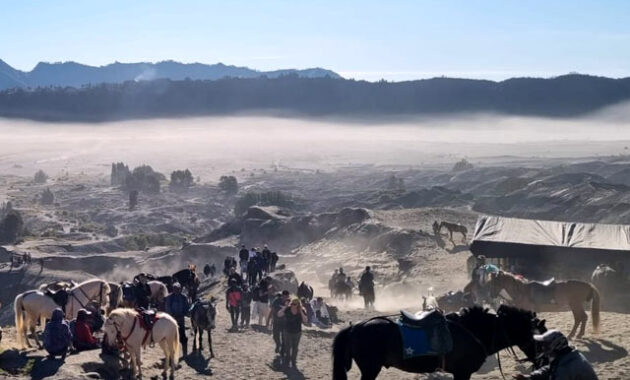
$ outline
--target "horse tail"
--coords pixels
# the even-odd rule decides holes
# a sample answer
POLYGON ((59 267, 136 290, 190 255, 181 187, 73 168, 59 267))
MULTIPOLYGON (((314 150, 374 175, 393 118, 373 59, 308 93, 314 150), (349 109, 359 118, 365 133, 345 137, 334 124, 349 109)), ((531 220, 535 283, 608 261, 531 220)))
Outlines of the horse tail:
POLYGON ((175 323, 175 327, 174 332, 175 332, 174 337, 170 343, 173 356, 175 363, 179 360, 180 350, 179 333, 179 329, 177 323, 175 323))
POLYGON ((591 315, 594 332, 597 333, 599 332, 600 316, 600 308, 601 298, 598 290, 595 286, 591 285, 592 291, 592 296, 591 315))
POLYGON ((339 332, 334 339, 333 344, 333 380, 347 380, 347 373, 350 369, 352 364, 352 358, 350 350, 350 340, 351 338, 352 326, 348 326, 339 332))
POLYGON ((24 334, 24 315, 23 298, 23 294, 19 294, 15 299, 14 304, 14 310, 16 331, 18 344, 22 348, 24 344, 23 340, 24 334))

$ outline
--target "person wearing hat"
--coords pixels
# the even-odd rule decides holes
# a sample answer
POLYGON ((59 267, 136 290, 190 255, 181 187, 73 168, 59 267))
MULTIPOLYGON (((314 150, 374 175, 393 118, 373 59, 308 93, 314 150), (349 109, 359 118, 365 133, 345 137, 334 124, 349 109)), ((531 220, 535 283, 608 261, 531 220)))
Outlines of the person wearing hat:
POLYGON ((177 323, 179 332, 179 339, 182 346, 183 355, 187 357, 187 338, 185 330, 185 317, 189 311, 189 307, 188 298, 182 294, 182 288, 180 282, 175 282, 172 286, 173 291, 165 300, 165 311, 175 319, 177 323))
POLYGON ((75 350, 80 351, 94 349, 99 347, 99 343, 97 339, 93 336, 91 328, 89 322, 89 317, 93 314, 85 309, 79 309, 76 320, 74 324, 74 328, 75 334, 74 340, 75 350))
POLYGON ((569 345, 567 338, 559 330, 549 330, 543 334, 533 336, 541 350, 540 356, 543 356, 549 359, 549 364, 535 371, 528 375, 520 374, 514 376, 514 379, 521 380, 599 380, 591 365, 585 357, 577 350, 569 345))

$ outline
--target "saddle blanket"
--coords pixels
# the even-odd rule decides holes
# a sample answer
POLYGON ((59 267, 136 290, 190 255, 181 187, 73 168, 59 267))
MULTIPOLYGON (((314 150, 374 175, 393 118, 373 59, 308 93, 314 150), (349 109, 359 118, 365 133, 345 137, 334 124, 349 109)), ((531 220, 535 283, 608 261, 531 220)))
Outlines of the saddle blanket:
POLYGON ((403 358, 407 359, 420 356, 436 356, 443 355, 451 351, 453 346, 452 337, 446 324, 422 328, 407 325, 398 319, 397 324, 401 333, 403 358))

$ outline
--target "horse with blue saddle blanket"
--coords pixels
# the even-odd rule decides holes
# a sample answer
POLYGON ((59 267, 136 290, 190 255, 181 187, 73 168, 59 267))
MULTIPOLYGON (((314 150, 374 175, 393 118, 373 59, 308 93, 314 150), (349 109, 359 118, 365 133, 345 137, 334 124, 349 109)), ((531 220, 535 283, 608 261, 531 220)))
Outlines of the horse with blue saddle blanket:
POLYGON ((403 312, 396 321, 386 317, 377 317, 345 328, 338 333, 333 342, 333 380, 345 380, 354 359, 360 370, 362 380, 375 380, 383 367, 394 367, 411 373, 430 373, 440 369, 454 375, 454 380, 469 380, 472 374, 480 368, 488 356, 492 355, 508 347, 517 346, 524 352, 528 360, 534 363, 536 358, 536 350, 533 335, 545 331, 544 321, 537 319, 535 313, 507 306, 501 306, 496 314, 477 306, 444 316, 435 310, 421 318, 403 312))

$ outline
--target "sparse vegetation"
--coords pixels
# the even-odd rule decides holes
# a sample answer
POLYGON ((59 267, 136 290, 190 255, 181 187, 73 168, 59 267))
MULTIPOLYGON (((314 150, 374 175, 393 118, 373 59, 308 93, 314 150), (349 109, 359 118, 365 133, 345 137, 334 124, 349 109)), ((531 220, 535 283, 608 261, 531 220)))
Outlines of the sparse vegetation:
POLYGON ((474 166, 469 162, 465 159, 462 159, 455 164, 452 170, 456 172, 468 170, 473 169, 474 166))
POLYGON ((219 182, 219 188, 224 192, 230 195, 236 194, 238 191, 238 183, 237 179, 233 176, 221 176, 219 182))
POLYGON ((40 170, 37 171, 34 176, 34 183, 39 184, 41 184, 46 183, 49 177, 48 176, 44 171, 40 169, 40 170))
POLYGON ((22 217, 20 213, 16 210, 13 209, 5 213, 0 222, 0 244, 10 244, 15 243, 18 239, 24 232, 24 225, 22 217))
POLYGON ((194 179, 192 174, 188 168, 184 170, 177 170, 172 172, 170 182, 170 188, 179 191, 184 190, 194 185, 194 179))
POLYGON ((143 165, 133 169, 130 175, 127 176, 123 185, 125 190, 129 191, 138 190, 136 191, 155 194, 160 192, 160 182, 166 179, 164 175, 153 170, 151 166, 147 165, 143 165))
POLYGON ((123 186, 127 178, 131 173, 128 166, 121 162, 117 163, 112 163, 111 173, 110 178, 110 182, 111 186, 123 186))
POLYGON ((139 194, 137 190, 131 190, 129 193, 129 210, 134 210, 138 203, 138 196, 139 194))
POLYGON ((40 203, 43 205, 52 205, 54 202, 54 195, 50 189, 46 188, 42 193, 40 197, 40 203))

